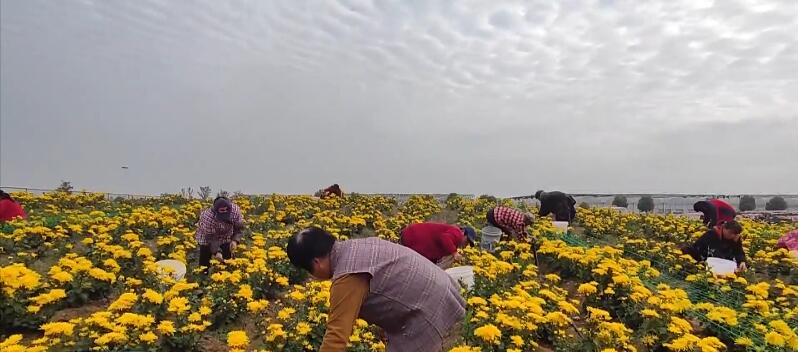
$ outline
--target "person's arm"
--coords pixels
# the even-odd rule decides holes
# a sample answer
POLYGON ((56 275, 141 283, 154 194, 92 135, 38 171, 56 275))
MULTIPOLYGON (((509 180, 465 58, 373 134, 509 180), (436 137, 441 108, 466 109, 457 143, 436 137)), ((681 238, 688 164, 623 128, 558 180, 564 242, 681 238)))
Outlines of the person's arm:
POLYGON ((707 253, 709 241, 710 236, 714 235, 714 233, 710 231, 701 236, 698 240, 691 245, 683 249, 683 253, 690 255, 693 259, 697 261, 701 261, 705 260, 704 255, 707 253))
POLYGON ((570 195, 568 195, 567 198, 566 205, 567 203, 567 208, 569 212, 569 218, 573 219, 574 217, 575 219, 576 211, 576 200, 570 195))
POLYGON ((236 244, 240 242, 243 235, 243 230, 247 227, 240 209, 237 205, 233 205, 233 212, 231 219, 233 223, 233 234, 232 241, 236 242, 236 244))
MULTIPOLYGON (((459 229, 448 229, 443 233, 439 234, 436 239, 441 249, 448 255, 452 255, 457 253, 458 243, 454 243, 459 234, 455 234, 450 231, 459 231, 459 229)), ((462 235, 459 236, 461 239, 462 235)))
POLYGON ((232 241, 234 241, 239 244, 243 236, 243 231, 246 227, 246 226, 242 219, 241 221, 234 223, 233 228, 233 234, 232 241))
POLYGON ((514 232, 512 231, 507 227, 503 225, 497 225, 497 227, 504 233, 502 234, 506 234, 509 236, 514 236, 514 232))
POLYGON ((551 213, 552 211, 551 206, 550 208, 549 202, 544 202, 542 198, 540 201, 540 208, 538 214, 539 217, 543 217, 551 213))
POLYGON ((333 281, 330 291, 330 311, 327 323, 326 331, 319 352, 335 352, 346 351, 346 346, 349 340, 361 307, 369 292, 370 275, 366 273, 353 274, 345 275, 333 281))
POLYGON ((525 239, 527 234, 525 230, 527 226, 523 223, 522 223, 515 226, 514 229, 516 237, 516 238, 521 239, 525 239))
POLYGON ((742 244, 741 240, 735 247, 734 254, 734 258, 738 265, 738 267, 744 270, 745 268, 746 258, 744 250, 742 244))

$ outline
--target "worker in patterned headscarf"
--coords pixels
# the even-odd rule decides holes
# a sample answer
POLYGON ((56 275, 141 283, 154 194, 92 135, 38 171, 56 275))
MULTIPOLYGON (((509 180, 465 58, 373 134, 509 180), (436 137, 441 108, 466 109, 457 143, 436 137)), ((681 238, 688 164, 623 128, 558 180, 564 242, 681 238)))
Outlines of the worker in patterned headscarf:
POLYGON ((199 265, 205 268, 205 272, 207 275, 211 257, 221 250, 223 259, 230 259, 242 237, 243 231, 245 224, 240 208, 228 198, 219 196, 215 199, 212 207, 204 210, 200 215, 195 238, 199 246, 199 265))

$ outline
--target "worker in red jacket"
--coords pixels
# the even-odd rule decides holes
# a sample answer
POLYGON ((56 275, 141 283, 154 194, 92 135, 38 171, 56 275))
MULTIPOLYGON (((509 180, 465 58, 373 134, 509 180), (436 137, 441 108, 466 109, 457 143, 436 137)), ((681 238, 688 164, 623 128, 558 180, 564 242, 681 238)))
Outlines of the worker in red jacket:
POLYGON ((321 198, 330 198, 335 196, 341 198, 339 197, 343 197, 343 193, 339 185, 337 184, 333 184, 333 185, 322 190, 321 198))
POLYGON ((451 267, 453 263, 459 259, 458 248, 463 248, 467 245, 473 245, 476 238, 476 233, 474 229, 470 227, 458 227, 453 225, 437 223, 416 223, 408 226, 400 233, 400 244, 412 249, 437 265, 443 269, 451 267))
POLYGON ((736 209, 728 203, 719 199, 708 199, 710 200, 696 202, 694 205, 694 210, 703 213, 702 221, 706 224, 708 228, 713 228, 717 225, 732 221, 736 215, 736 209))
POLYGON ((15 218, 28 218, 22 206, 18 203, 7 193, 1 190, 0 191, 0 222, 4 222, 9 221, 15 218))

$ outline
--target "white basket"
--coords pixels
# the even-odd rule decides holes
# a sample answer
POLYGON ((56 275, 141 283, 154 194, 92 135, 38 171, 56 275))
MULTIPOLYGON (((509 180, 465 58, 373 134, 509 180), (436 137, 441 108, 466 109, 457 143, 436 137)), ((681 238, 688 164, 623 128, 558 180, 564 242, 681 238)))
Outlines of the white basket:
POLYGON ((460 283, 461 286, 469 290, 474 287, 474 274, 472 266, 458 266, 460 267, 455 267, 445 270, 447 274, 451 277, 456 281, 460 283))
POLYGON ((170 274, 175 280, 181 280, 185 275, 187 270, 186 266, 183 262, 176 260, 168 259, 170 260, 162 260, 155 263, 162 269, 162 275, 170 274))
POLYGON ((487 226, 481 229, 482 234, 480 242, 480 248, 491 251, 494 249, 494 245, 501 239, 502 234, 502 230, 496 227, 491 226, 487 226))
POLYGON ((564 221, 554 221, 553 224, 555 227, 555 228, 558 233, 566 233, 568 229, 569 223, 564 221))
POLYGON ((716 275, 727 275, 732 274, 736 271, 737 267, 737 263, 733 261, 715 257, 710 257, 706 259, 706 261, 708 267, 711 272, 716 275))

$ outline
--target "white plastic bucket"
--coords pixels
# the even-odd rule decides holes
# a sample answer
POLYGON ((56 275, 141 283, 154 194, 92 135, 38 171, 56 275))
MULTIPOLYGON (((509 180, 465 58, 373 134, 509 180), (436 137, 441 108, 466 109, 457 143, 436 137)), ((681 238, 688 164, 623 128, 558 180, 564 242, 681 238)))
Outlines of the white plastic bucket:
POLYGON ((472 266, 458 266, 460 267, 455 267, 445 270, 448 275, 461 284, 461 286, 469 290, 474 287, 474 274, 472 266))
POLYGON ((186 272, 186 265, 180 261, 176 260, 169 259, 167 260, 162 260, 155 263, 162 268, 162 275, 170 274, 175 280, 180 280, 185 276, 186 272))
POLYGON ((502 230, 496 227, 491 226, 487 226, 481 229, 482 234, 480 242, 480 248, 491 251, 494 249, 494 245, 501 239, 502 234, 502 230))
POLYGON ((569 224, 568 222, 562 221, 554 221, 553 224, 558 233, 563 233, 567 232, 569 224))
POLYGON ((737 268, 737 264, 733 261, 715 257, 709 257, 706 261, 707 265, 709 269, 713 274, 720 275, 727 275, 731 274, 735 272, 737 268))

